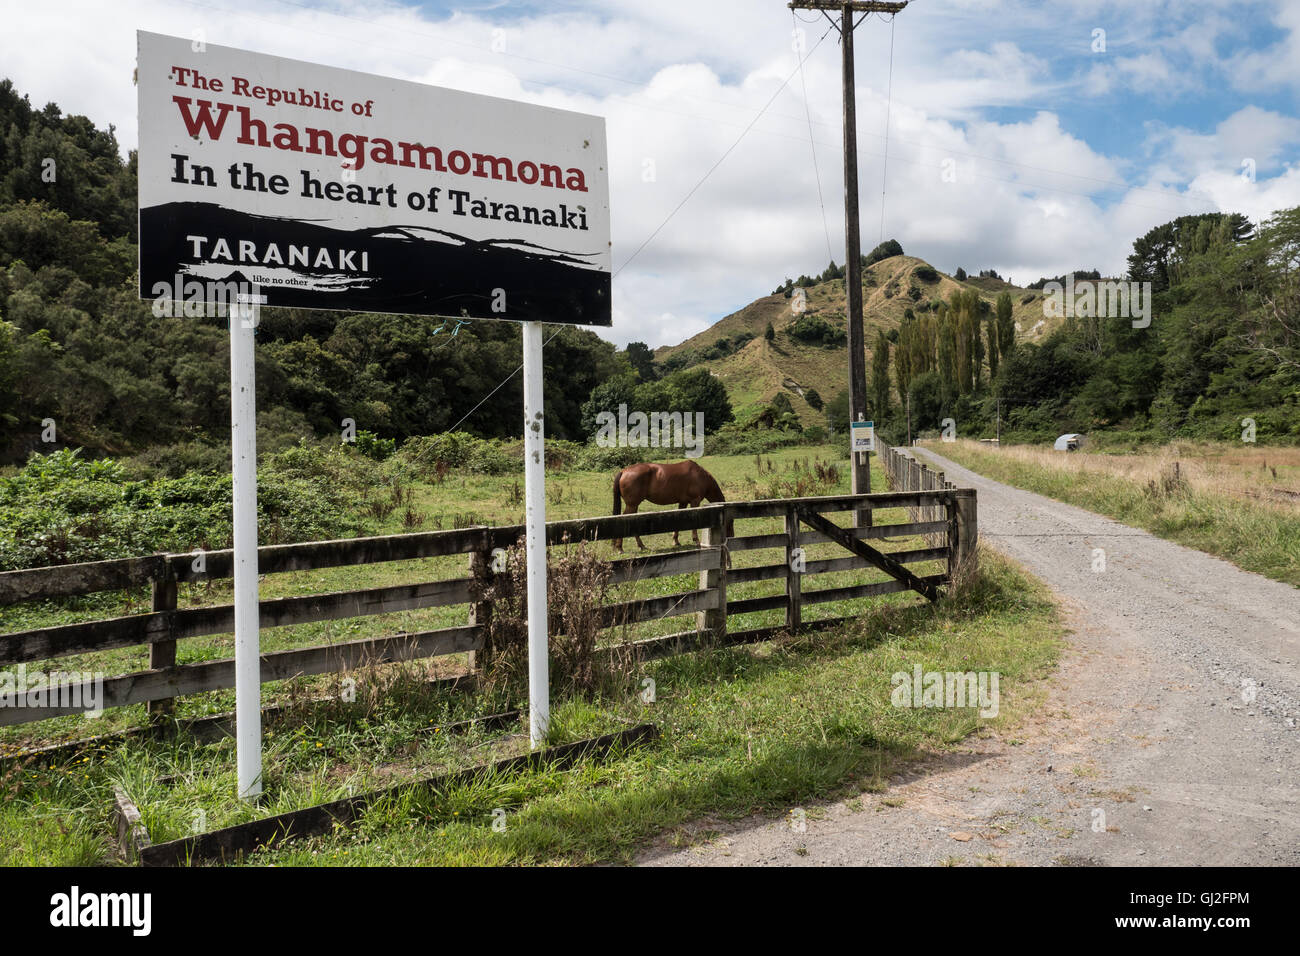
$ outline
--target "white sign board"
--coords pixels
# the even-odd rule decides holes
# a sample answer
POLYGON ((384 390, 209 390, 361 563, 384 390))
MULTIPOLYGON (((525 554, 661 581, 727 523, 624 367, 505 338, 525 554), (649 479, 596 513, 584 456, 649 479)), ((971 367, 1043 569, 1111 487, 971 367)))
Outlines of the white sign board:
POLYGON ((874 428, 874 421, 860 421, 851 423, 851 451, 855 453, 875 451, 874 428))
POLYGON ((610 227, 605 126, 602 118, 148 33, 138 33, 140 268, 142 298, 183 300, 204 283, 255 286, 265 305, 610 326, 610 227))

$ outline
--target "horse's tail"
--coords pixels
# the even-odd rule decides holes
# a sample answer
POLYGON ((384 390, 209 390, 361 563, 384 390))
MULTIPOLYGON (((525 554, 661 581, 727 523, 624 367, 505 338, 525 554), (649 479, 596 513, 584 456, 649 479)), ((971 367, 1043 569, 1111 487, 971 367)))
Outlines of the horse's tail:
POLYGON ((620 515, 622 502, 620 491, 620 480, 623 472, 621 469, 615 476, 613 484, 613 515, 620 515))

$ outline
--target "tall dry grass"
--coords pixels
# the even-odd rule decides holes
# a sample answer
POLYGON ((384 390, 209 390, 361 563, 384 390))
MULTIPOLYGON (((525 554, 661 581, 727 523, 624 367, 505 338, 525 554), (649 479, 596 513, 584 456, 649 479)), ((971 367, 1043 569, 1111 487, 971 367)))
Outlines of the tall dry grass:
POLYGON ((1292 500, 1287 491, 1300 496, 1300 448, 1241 448, 1194 443, 1174 443, 1137 454, 1118 454, 1085 450, 1066 453, 1038 447, 1010 445, 997 450, 967 439, 946 446, 936 446, 936 451, 946 454, 948 448, 957 447, 976 454, 991 455, 1029 467, 1069 474, 1094 474, 1120 478, 1147 488, 1185 486, 1188 491, 1211 496, 1233 496, 1293 514, 1300 498, 1292 500))
POLYGON ((1230 561, 1243 568, 1300 586, 1300 449, 1187 443, 1176 443, 1131 454, 1112 454, 1096 451, 1061 452, 1033 446, 992 447, 968 440, 934 445, 936 452, 988 477, 1101 513, 1230 561))

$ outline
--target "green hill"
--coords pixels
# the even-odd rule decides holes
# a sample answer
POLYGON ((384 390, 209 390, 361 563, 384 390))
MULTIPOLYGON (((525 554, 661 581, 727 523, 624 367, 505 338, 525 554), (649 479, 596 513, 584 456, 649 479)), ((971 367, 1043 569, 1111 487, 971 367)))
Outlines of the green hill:
MULTIPOLYGON (((799 339, 790 330, 801 317, 793 308, 794 299, 779 294, 762 297, 681 343, 656 350, 655 359, 661 363, 674 358, 705 366, 725 384, 738 420, 746 421, 771 402, 778 393, 786 391, 804 426, 824 424, 825 414, 811 407, 803 397, 808 389, 815 389, 825 402, 847 388, 847 354, 842 345, 827 347, 799 339), (753 338, 730 354, 708 357, 710 350, 724 351, 722 339, 731 344, 744 335, 753 338), (776 333, 772 342, 764 337, 769 322, 776 333)), ((1024 289, 997 279, 973 278, 960 282, 915 256, 897 255, 874 263, 863 270, 864 334, 868 369, 877 331, 897 330, 908 307, 918 312, 960 290, 974 290, 992 307, 1002 291, 1011 292, 1018 341, 1038 342, 1062 320, 1043 318, 1042 293, 1024 289)), ((805 316, 816 316, 846 335, 845 280, 833 279, 807 287, 805 316)))

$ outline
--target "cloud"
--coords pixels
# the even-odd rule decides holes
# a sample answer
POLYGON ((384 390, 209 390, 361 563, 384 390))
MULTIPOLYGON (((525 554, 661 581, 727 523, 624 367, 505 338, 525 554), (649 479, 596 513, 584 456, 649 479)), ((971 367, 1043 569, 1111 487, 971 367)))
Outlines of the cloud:
MULTIPOLYGON (((312 61, 602 115, 608 128, 615 279, 613 341, 677 342, 792 277, 843 259, 839 54, 833 31, 797 73, 793 30, 811 47, 828 31, 826 19, 752 1, 584 0, 523 6, 484 0, 439 13, 388 0, 292 2, 141 0, 54 0, 12 12, 0 41, 2 71, 34 98, 115 126, 124 147, 135 143, 134 30, 139 28, 312 61), (758 121, 754 117, 793 71, 793 78, 758 121)), ((1082 267, 1121 272, 1133 238, 1177 215, 1222 207, 1259 216, 1297 201, 1296 112, 1266 92, 1294 88, 1300 71, 1300 5, 1210 0, 1199 4, 1005 0, 928 0, 903 12, 894 26, 874 17, 857 31, 859 140, 863 247, 870 248, 883 232, 945 270, 993 268, 1022 282, 1082 267), (1145 135, 1121 144, 1096 120, 1101 107, 1130 122, 1146 118, 1145 135), (1198 106, 1206 90, 1230 86, 1244 94, 1228 110, 1198 106), (1252 44, 1242 22, 1266 14, 1277 40, 1252 44), (1243 157, 1256 159, 1257 182, 1248 184, 1238 175, 1243 157), (1107 29, 1108 53, 1091 53, 1092 29, 1107 29)))

